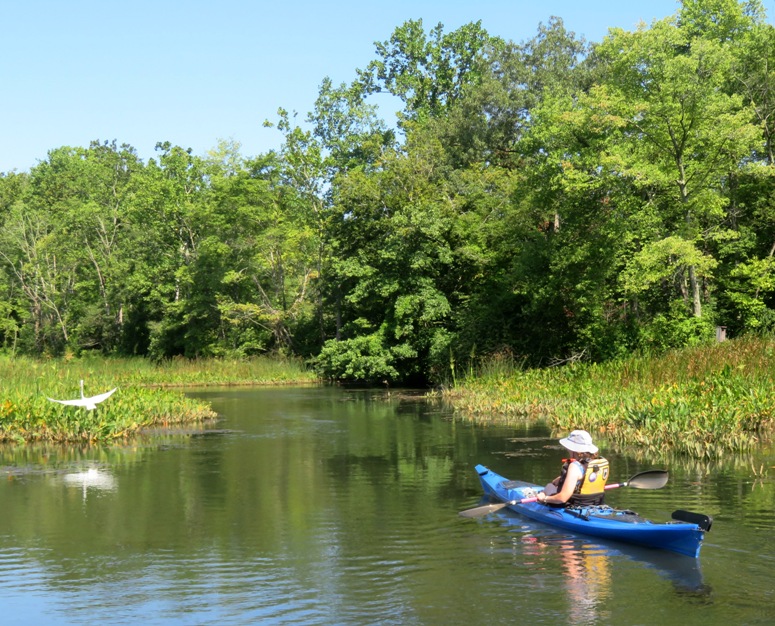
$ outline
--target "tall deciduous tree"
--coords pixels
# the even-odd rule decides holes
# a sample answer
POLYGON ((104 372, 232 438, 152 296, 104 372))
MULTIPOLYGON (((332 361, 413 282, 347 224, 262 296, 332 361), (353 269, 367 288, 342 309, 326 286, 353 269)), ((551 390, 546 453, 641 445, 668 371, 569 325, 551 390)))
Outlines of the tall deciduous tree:
POLYGON ((15 265, 17 256, 10 254, 14 244, 6 245, 4 235, 9 225, 13 207, 21 204, 29 188, 29 176, 24 173, 20 174, 12 172, 8 174, 0 174, 0 346, 15 352, 21 332, 28 314, 28 309, 25 305, 24 296, 20 292, 16 278, 15 265))
POLYGON ((115 143, 94 143, 87 149, 62 148, 50 151, 48 159, 31 170, 29 188, 7 220, 3 255, 27 297, 34 325, 35 344, 42 350, 43 345, 56 352, 69 343, 74 350, 91 349, 111 350, 115 347, 121 330, 124 268, 121 251, 126 225, 125 216, 133 197, 132 174, 141 167, 133 150, 126 146, 118 148, 115 143))
MULTIPOLYGON (((598 56, 606 63, 606 82, 597 93, 600 112, 617 116, 621 127, 616 144, 611 147, 611 158, 617 159, 622 173, 648 183, 659 191, 655 200, 663 223, 660 239, 644 243, 642 252, 633 256, 633 262, 645 267, 650 262, 671 264, 679 273, 685 268, 685 282, 678 280, 695 318, 702 315, 703 283, 710 289, 712 263, 697 264, 689 260, 706 254, 711 240, 724 234, 729 200, 726 185, 729 173, 744 159, 750 156, 760 138, 759 130, 750 121, 752 116, 739 95, 728 93, 726 87, 734 59, 732 50, 715 31, 707 35, 692 12, 692 18, 681 21, 664 20, 632 33, 614 29, 597 49, 598 56), (673 241, 678 246, 669 254, 654 254, 656 246, 663 249, 673 241), (683 252, 687 245, 696 248, 696 252, 688 255, 683 252)), ((698 3, 686 3, 693 10, 698 3)))
POLYGON ((421 20, 409 20, 395 30, 389 41, 376 43, 377 59, 371 62, 365 70, 358 72, 364 90, 368 93, 384 91, 399 97, 405 104, 404 115, 409 119, 438 116, 451 107, 463 94, 467 87, 477 84, 486 68, 484 54, 494 39, 481 27, 481 22, 471 23, 449 33, 444 33, 443 24, 437 24, 427 35, 421 20))

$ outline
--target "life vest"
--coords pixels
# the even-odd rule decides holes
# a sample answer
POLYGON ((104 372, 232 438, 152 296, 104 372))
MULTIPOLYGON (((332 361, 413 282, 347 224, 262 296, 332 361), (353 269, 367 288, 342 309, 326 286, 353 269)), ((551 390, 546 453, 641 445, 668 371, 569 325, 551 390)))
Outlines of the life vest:
POLYGON ((604 458, 599 457, 591 459, 578 460, 572 459, 563 459, 563 465, 557 491, 561 491, 571 463, 580 463, 582 470, 582 478, 577 482, 572 497, 568 500, 567 505, 598 505, 603 504, 605 487, 609 474, 609 462, 604 458))

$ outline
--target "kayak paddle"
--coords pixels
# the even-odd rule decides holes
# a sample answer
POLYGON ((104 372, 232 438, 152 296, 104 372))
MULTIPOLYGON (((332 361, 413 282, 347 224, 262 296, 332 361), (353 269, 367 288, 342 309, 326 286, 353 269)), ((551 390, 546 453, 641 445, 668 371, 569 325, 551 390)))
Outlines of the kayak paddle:
POLYGON ((647 470, 634 475, 627 481, 623 483, 616 483, 604 486, 606 490, 623 486, 627 486, 639 489, 659 489, 665 486, 668 481, 669 475, 666 470, 647 470))
MULTIPOLYGON (((633 475, 627 482, 609 484, 605 486, 605 490, 621 487, 630 487, 638 489, 659 489, 665 486, 669 477, 667 470, 647 470, 633 475)), ((458 515, 469 518, 480 517, 518 503, 523 504, 537 501, 537 497, 532 497, 500 503, 494 503, 485 505, 462 511, 458 515)))

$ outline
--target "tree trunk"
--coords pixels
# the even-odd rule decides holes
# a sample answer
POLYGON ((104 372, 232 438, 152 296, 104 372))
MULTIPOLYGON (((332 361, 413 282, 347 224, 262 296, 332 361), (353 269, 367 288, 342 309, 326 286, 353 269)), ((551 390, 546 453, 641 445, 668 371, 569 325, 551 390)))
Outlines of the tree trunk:
POLYGON ((696 317, 702 317, 702 307, 701 302, 699 281, 697 280, 694 266, 689 266, 688 270, 691 292, 692 290, 693 304, 693 315, 696 317))
MULTIPOLYGON (((688 274, 693 304, 692 303, 694 317, 702 317, 702 312, 701 297, 699 281, 697 280, 695 267, 693 265, 688 267, 688 274)), ((688 205, 688 194, 685 169, 681 158, 679 157, 677 161, 680 177, 678 181, 682 205, 688 205)), ((693 218, 690 210, 686 209, 686 221, 688 232, 692 233, 692 226, 693 218)))

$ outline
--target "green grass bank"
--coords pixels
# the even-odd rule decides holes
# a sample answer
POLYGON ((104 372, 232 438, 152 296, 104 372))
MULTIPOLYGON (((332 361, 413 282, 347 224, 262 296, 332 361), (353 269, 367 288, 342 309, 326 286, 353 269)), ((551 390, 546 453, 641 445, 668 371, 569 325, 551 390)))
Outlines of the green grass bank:
POLYGON ((259 358, 243 361, 174 359, 157 365, 143 358, 121 359, 93 357, 73 359, 38 359, 0 356, 0 441, 19 443, 45 441, 66 443, 107 442, 130 438, 144 429, 208 420, 216 416, 209 405, 186 397, 180 387, 211 385, 269 385, 314 383, 318 380, 300 361, 268 358, 259 358), (118 386, 118 391, 92 411, 52 402, 46 398, 73 399, 80 397, 80 380, 84 380, 84 396, 93 396, 118 386))
POLYGON ((457 410, 481 420, 510 420, 545 419, 556 432, 563 433, 575 428, 583 428, 619 448, 633 447, 670 449, 697 458, 715 458, 729 453, 748 451, 763 442, 772 441, 775 424, 775 339, 747 337, 710 345, 673 351, 658 357, 634 356, 624 360, 602 364, 574 364, 561 367, 521 371, 509 358, 492 358, 475 373, 442 394, 457 410))

